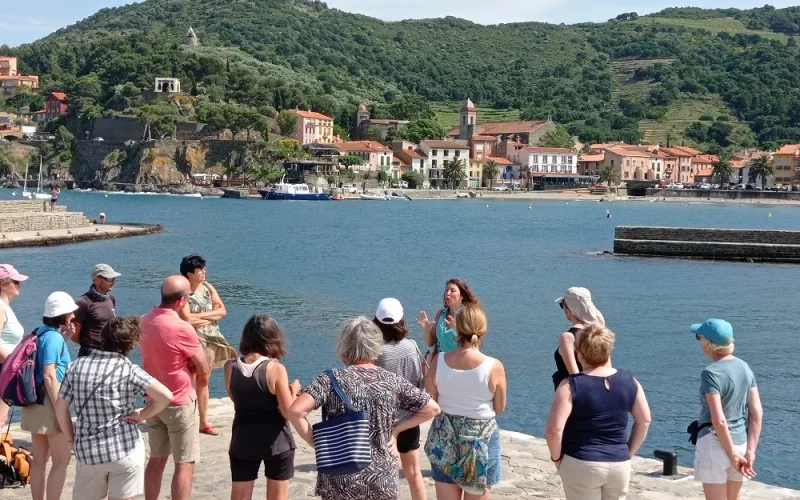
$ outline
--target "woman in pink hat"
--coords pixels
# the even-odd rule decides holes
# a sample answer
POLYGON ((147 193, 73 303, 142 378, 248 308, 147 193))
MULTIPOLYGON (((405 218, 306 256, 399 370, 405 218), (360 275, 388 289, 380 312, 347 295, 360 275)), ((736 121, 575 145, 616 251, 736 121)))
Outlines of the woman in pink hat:
MULTIPOLYGON (((21 274, 11 264, 0 264, 0 370, 6 358, 13 351, 24 335, 24 330, 10 306, 10 302, 20 294, 21 283, 29 278, 28 276, 21 274)), ((0 399, 0 428, 4 427, 8 419, 9 407, 0 399)))

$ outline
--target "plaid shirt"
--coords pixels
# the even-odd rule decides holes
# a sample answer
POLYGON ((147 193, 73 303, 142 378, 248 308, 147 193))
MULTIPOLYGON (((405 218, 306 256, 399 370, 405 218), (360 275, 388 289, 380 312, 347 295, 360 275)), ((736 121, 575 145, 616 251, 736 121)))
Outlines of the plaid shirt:
POLYGON ((138 426, 126 423, 123 418, 134 410, 137 396, 142 395, 154 378, 120 354, 94 350, 89 355, 78 359, 70 364, 60 388, 59 398, 73 401, 76 413, 86 401, 82 414, 75 422, 75 442, 74 451, 77 458, 81 463, 89 465, 103 464, 118 461, 132 452, 142 438, 138 426), (102 383, 88 402, 87 400, 94 389, 108 373, 112 373, 102 383))

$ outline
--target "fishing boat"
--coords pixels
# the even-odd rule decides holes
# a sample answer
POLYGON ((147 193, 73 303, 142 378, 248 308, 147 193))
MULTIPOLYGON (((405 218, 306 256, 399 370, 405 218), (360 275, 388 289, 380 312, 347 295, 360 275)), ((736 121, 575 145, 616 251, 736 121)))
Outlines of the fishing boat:
POLYGON ((330 194, 318 191, 312 192, 309 188, 307 184, 290 184, 284 182, 285 174, 279 183, 269 190, 258 190, 259 194, 266 200, 324 200, 326 201, 330 199, 330 194))

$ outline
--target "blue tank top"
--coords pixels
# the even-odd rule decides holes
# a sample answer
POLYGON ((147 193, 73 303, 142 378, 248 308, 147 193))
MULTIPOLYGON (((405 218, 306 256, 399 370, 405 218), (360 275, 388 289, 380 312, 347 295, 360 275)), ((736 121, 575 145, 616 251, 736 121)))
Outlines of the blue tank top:
MULTIPOLYGON (((449 308, 445 307, 439 316, 439 319, 436 325, 436 335, 438 350, 440 352, 448 352, 454 349, 458 346, 457 335, 455 330, 447 327, 446 322, 447 318, 450 313, 449 308)), ((457 315, 458 310, 456 312, 457 315)))
POLYGON ((589 376, 582 373, 568 376, 572 393, 573 408, 566 424, 562 440, 563 453, 579 460, 603 462, 623 462, 631 459, 627 443, 627 431, 628 417, 637 396, 637 387, 633 374, 627 370, 619 370, 614 374, 608 377, 589 376), (609 383, 609 388, 604 384, 607 379, 609 383))

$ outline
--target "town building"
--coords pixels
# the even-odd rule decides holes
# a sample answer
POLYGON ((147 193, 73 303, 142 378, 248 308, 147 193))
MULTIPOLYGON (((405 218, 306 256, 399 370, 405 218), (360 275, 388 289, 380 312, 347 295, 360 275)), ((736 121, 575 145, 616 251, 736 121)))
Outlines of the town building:
POLYGON ((610 165, 614 168, 621 181, 644 181, 663 180, 665 175, 664 157, 657 152, 658 146, 654 146, 653 151, 648 151, 649 146, 614 146, 603 149, 604 156, 603 163, 603 168, 610 165))
POLYGON ((393 142, 391 147, 395 158, 403 164, 408 165, 408 170, 419 173, 427 180, 428 176, 427 165, 427 155, 421 152, 418 145, 408 141, 398 140, 393 142))
POLYGON ((44 121, 47 122, 51 121, 59 117, 66 115, 68 110, 68 98, 66 94, 62 92, 51 92, 50 94, 44 102, 44 109, 45 113, 44 117, 44 121))
POLYGON ((662 147, 658 150, 665 155, 665 169, 666 171, 665 180, 669 182, 678 182, 688 184, 695 182, 692 166, 692 159, 701 153, 699 150, 684 146, 662 147))
POLYGON ((318 142, 325 143, 330 143, 334 141, 333 126, 333 118, 317 112, 296 109, 295 112, 299 117, 296 129, 291 137, 299 141, 301 145, 318 142))
MULTIPOLYGON (((420 151, 427 157, 428 173, 428 181, 432 187, 446 187, 446 181, 443 174, 446 162, 454 160, 462 160, 465 174, 468 178, 467 183, 473 182, 473 177, 469 175, 470 171, 470 149, 467 141, 453 140, 424 140, 420 142, 420 151)), ((477 181, 480 182, 480 176, 477 181)))
POLYGON ((604 154, 602 151, 598 152, 593 151, 588 153, 582 154, 578 157, 577 171, 579 175, 600 177, 599 176, 603 168, 604 154))
POLYGON ((795 174, 800 168, 800 144, 790 144, 780 147, 773 155, 773 160, 775 164, 775 173, 774 182, 782 184, 799 184, 795 178, 795 174))
POLYGON ((21 75, 18 71, 18 59, 15 57, 8 57, 0 56, 0 97, 7 98, 12 96, 22 87, 27 87, 34 93, 38 93, 39 87, 39 77, 30 75, 21 75))
POLYGON ((383 170, 388 171, 392 169, 393 153, 391 149, 375 141, 344 141, 334 144, 338 151, 340 156, 358 156, 362 161, 362 165, 351 167, 355 171, 376 171, 383 170))
POLYGON ((370 114, 367 108, 364 104, 359 104, 356 115, 356 122, 355 137, 362 139, 366 139, 369 128, 377 128, 384 137, 390 136, 399 137, 399 130, 410 122, 406 120, 384 119, 371 119, 370 114))
POLYGON ((497 141, 511 139, 529 145, 536 145, 539 138, 547 132, 555 129, 555 125, 550 119, 537 121, 507 121, 479 123, 477 109, 471 100, 467 99, 463 104, 459 112, 459 126, 448 131, 448 138, 467 141, 474 136, 492 136, 497 141))
POLYGON ((715 155, 697 155, 692 158, 692 166, 693 182, 702 182, 709 183, 713 182, 713 173, 714 165, 719 161, 719 157, 715 155))

